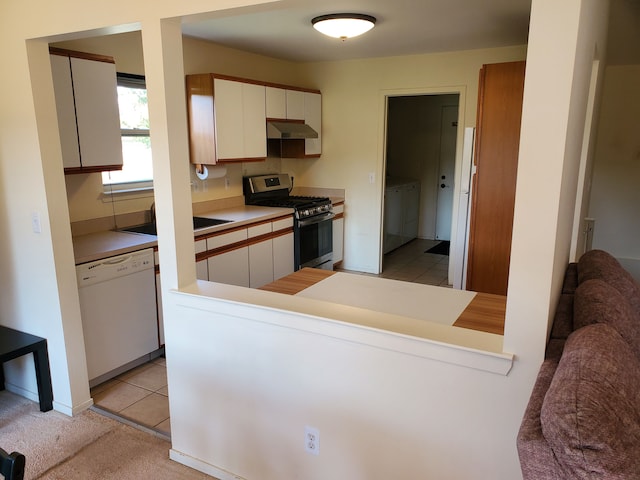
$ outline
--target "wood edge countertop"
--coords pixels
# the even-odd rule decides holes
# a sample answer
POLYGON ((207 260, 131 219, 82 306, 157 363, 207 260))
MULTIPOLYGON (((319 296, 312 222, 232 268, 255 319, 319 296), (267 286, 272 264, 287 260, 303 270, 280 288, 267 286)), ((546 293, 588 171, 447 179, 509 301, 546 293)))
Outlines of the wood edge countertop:
MULTIPOLYGON (((506 309, 506 297, 497 295, 482 293, 476 293, 473 299, 452 326, 500 335, 504 335, 504 324, 506 309)), ((333 271, 309 268, 304 268, 264 286, 259 289, 289 295, 294 295, 338 272, 333 271)))

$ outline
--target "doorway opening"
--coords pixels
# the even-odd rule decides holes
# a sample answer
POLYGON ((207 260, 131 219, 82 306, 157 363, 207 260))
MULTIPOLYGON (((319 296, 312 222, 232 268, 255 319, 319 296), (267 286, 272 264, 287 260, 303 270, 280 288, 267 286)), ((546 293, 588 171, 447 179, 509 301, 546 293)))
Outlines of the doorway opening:
POLYGON ((397 268, 397 259, 401 252, 407 251, 407 262, 412 264, 411 273, 405 271, 400 279, 424 283, 449 284, 449 253, 446 248, 440 248, 441 258, 431 255, 416 257, 417 252, 414 244, 418 242, 422 245, 446 247, 443 242, 451 242, 454 213, 456 163, 459 138, 460 92, 387 96, 385 158, 382 251, 382 270, 384 275, 386 268, 397 268), (430 281, 429 276, 435 281, 438 272, 427 273, 433 261, 437 261, 439 273, 445 279, 442 283, 430 281), (409 250, 413 256, 409 258, 409 250))

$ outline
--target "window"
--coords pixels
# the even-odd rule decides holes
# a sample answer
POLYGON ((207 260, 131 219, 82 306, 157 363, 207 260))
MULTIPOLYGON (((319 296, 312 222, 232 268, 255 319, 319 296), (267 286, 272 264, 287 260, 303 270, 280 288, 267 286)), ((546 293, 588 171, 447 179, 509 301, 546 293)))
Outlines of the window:
POLYGON ((102 172, 102 180, 106 191, 131 191, 149 189, 153 187, 153 176, 148 111, 147 94, 144 76, 117 73, 118 88, 117 86, 122 141, 123 159, 124 164, 122 170, 106 172, 102 172))

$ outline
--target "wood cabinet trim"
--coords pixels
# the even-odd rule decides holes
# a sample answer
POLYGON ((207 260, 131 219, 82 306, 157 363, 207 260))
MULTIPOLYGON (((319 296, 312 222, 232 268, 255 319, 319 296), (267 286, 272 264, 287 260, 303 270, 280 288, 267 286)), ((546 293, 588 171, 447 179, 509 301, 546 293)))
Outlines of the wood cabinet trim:
POLYGON ((107 63, 115 64, 115 61, 113 57, 105 55, 95 54, 70 50, 54 47, 49 47, 49 53, 55 55, 78 58, 83 59, 102 62, 107 63))
POLYGON ((208 164, 213 165, 217 163, 216 138, 214 116, 213 87, 213 78, 207 74, 199 74, 197 75, 187 75, 186 79, 187 101, 187 115, 189 136, 189 156, 192 164, 208 164))
POLYGON ((214 73, 210 73, 211 77, 217 79, 233 81, 275 88, 279 88, 287 90, 298 91, 304 92, 321 94, 321 90, 308 88, 275 83, 262 81, 246 78, 222 74, 214 73))
POLYGON ((267 157, 265 156, 266 157, 262 157, 240 158, 219 158, 217 159, 217 163, 223 163, 244 162, 258 162, 265 161, 267 157))
POLYGON ((64 175, 73 174, 78 174, 97 173, 107 171, 122 170, 123 166, 124 165, 118 164, 114 165, 105 165, 86 167, 68 167, 64 168, 64 175))

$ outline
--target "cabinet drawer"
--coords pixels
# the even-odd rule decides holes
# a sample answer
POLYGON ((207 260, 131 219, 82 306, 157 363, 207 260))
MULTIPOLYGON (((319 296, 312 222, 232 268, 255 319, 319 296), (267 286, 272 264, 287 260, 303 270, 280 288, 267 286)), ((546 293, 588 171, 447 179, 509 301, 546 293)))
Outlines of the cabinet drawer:
POLYGON ((265 223, 257 225, 248 227, 248 237, 253 238, 261 235, 270 233, 272 230, 272 223, 265 223))
POLYGON ((204 252, 207 250, 207 243, 206 239, 203 239, 195 241, 195 252, 196 254, 204 252))
POLYGON ((207 246, 207 250, 210 250, 235 243, 244 241, 248 239, 247 233, 247 229, 239 230, 216 236, 207 238, 206 242, 207 246))
POLYGON ((285 218, 272 222, 272 231, 275 232, 292 227, 293 227, 293 216, 287 218, 285 218))

